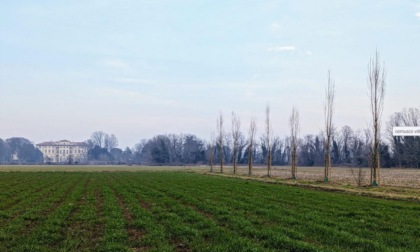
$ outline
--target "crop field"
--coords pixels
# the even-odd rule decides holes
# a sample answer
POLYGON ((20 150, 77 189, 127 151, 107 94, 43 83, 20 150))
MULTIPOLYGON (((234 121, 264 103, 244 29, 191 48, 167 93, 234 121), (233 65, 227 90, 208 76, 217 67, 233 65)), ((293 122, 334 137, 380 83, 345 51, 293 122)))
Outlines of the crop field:
MULTIPOLYGON (((107 172, 124 171, 128 172, 149 171, 193 171, 203 173, 209 173, 209 166, 120 166, 110 165, 106 166, 82 165, 50 165, 46 166, 34 165, 24 165, 0 166, 0 172, 5 171, 26 171, 30 172, 51 171, 82 172, 107 172)), ((381 171, 381 186, 399 187, 414 188, 420 189, 420 169, 413 169, 383 168, 381 171)), ((356 181, 357 173, 359 168, 333 167, 331 173, 331 182, 340 185, 357 185, 356 181)), ((298 181, 311 181, 313 182, 322 181, 324 177, 324 167, 298 167, 297 174, 298 181)), ((272 168, 272 177, 280 179, 291 179, 290 166, 276 166, 272 168)), ((262 177, 266 176, 267 171, 266 167, 258 166, 253 167, 253 177, 262 177)), ((362 168, 363 173, 362 182, 363 185, 369 185, 370 171, 368 168, 362 168)), ((248 168, 244 166, 238 166, 238 175, 248 175, 248 168)), ((232 166, 225 166, 224 170, 226 174, 232 174, 233 170, 232 166)), ((220 171, 219 167, 215 166, 214 170, 216 173, 220 171)))
POLYGON ((389 200, 315 190, 291 186, 265 183, 240 179, 183 172, 165 171, 160 172, 145 171, 141 172, 0 172, 0 251, 420 251, 420 202, 389 200))

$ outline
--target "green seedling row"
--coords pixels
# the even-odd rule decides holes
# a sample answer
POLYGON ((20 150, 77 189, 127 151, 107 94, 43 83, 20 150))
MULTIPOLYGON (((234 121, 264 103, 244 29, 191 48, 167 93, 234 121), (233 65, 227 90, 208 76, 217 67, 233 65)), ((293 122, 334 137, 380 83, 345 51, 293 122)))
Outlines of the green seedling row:
POLYGON ((303 188, 292 186, 182 172, 70 172, 47 172, 43 173, 23 172, 0 173, 0 251, 420 251, 420 202, 383 199, 303 188))

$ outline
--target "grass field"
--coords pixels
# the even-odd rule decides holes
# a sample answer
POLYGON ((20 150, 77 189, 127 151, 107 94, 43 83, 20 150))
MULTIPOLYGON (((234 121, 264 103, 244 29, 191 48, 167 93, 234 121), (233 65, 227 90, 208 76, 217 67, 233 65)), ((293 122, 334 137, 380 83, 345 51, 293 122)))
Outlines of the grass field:
POLYGON ((278 250, 295 251, 420 251, 420 204, 415 202, 388 200, 307 189, 303 188, 223 177, 181 172, 146 172, 0 172, 0 251, 122 251, 126 250, 137 251, 273 251, 278 250))

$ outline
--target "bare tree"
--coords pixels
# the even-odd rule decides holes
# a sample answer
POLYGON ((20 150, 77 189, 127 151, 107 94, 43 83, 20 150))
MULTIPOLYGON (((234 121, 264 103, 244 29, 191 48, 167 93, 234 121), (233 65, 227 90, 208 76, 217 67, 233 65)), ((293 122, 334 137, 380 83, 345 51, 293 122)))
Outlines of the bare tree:
POLYGON ((213 173, 214 159, 214 155, 213 157, 214 151, 214 133, 212 132, 210 136, 209 149, 209 158, 210 168, 210 172, 213 173))
POLYGON ((248 156, 248 170, 249 168, 248 175, 250 176, 252 175, 253 157, 253 151, 255 142, 256 128, 256 121, 254 117, 251 119, 249 131, 249 137, 248 156))
POLYGON ((271 177, 271 171, 272 155, 271 151, 272 145, 272 140, 273 136, 272 127, 270 120, 270 106, 271 105, 267 104, 266 109, 265 132, 264 139, 264 140, 267 146, 266 145, 267 151, 267 176, 270 177, 271 177))
POLYGON ((190 136, 182 134, 178 135, 174 134, 170 134, 168 135, 167 136, 167 142, 169 158, 170 162, 181 162, 182 159, 188 160, 188 158, 184 156, 183 158, 183 152, 188 152, 185 147, 184 145, 187 141, 185 140, 190 136))
POLYGON ((380 159, 379 146, 380 142, 381 120, 384 104, 385 88, 386 84, 385 80, 386 76, 386 71, 384 65, 384 63, 380 64, 380 56, 378 50, 376 50, 375 54, 370 60, 368 66, 368 93, 370 100, 370 105, 372 117, 372 125, 373 141, 371 147, 370 167, 371 169, 371 186, 378 186, 380 183, 380 159))
POLYGON ((94 146, 100 146, 98 147, 103 148, 105 144, 106 133, 105 133, 102 131, 96 131, 92 133, 91 137, 92 143, 93 141, 94 146))
POLYGON ((332 121, 334 109, 335 86, 334 82, 335 81, 331 80, 330 71, 328 71, 328 81, 325 94, 324 108, 325 128, 326 137, 324 145, 325 152, 324 161, 324 182, 328 182, 330 177, 331 159, 331 138, 333 129, 333 125, 332 121))
POLYGON ((104 148, 106 148, 109 153, 113 148, 119 147, 118 146, 118 140, 114 134, 108 135, 109 134, 105 134, 104 141, 104 148))
POLYGON ((220 112, 219 116, 217 120, 217 131, 218 135, 217 140, 219 150, 219 154, 220 170, 222 174, 223 172, 223 146, 224 138, 223 119, 223 114, 220 112))
POLYGON ((346 165, 350 164, 351 162, 351 145, 354 140, 354 133, 351 127, 350 127, 346 125, 341 128, 341 130, 339 134, 339 140, 341 147, 341 153, 342 163, 346 165))
POLYGON ((359 167, 357 172, 353 169, 355 168, 350 168, 351 173, 353 177, 355 180, 357 186, 360 187, 363 185, 363 181, 365 180, 365 172, 362 167, 359 167))
POLYGON ((297 108, 293 107, 291 116, 290 116, 289 120, 291 132, 290 147, 291 163, 291 167, 292 179, 296 179, 297 169, 297 146, 299 127, 299 114, 297 108))
POLYGON ((239 143, 241 135, 240 130, 240 120, 238 116, 233 112, 232 113, 232 130, 233 150, 233 173, 236 174, 237 172, 237 163, 238 157, 239 143))

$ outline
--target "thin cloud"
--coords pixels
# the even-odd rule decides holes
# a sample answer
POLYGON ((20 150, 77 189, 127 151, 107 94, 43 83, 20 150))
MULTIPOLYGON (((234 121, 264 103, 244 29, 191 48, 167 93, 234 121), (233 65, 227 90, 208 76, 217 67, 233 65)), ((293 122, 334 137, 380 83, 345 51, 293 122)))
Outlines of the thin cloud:
POLYGON ((417 12, 416 15, 417 18, 420 18, 420 12, 417 12))
POLYGON ((253 91, 249 90, 248 89, 245 93, 245 97, 247 98, 251 98, 255 96, 255 93, 253 91))
POLYGON ((102 97, 112 98, 116 101, 137 102, 144 104, 153 104, 163 106, 177 106, 178 102, 174 100, 162 98, 158 95, 154 94, 148 94, 141 92, 116 88, 108 88, 97 88, 94 93, 102 97))
POLYGON ((146 79, 134 78, 116 78, 112 80, 114 81, 114 82, 130 84, 150 84, 154 83, 154 81, 146 79))
POLYGON ((271 52, 277 52, 275 53, 286 52, 291 52, 296 51, 296 47, 294 46, 275 46, 273 47, 269 47, 267 50, 271 52))
POLYGON ((107 67, 123 69, 125 68, 129 68, 129 64, 126 62, 122 60, 118 59, 107 59, 99 62, 99 64, 107 67))
POLYGON ((275 22, 273 22, 270 27, 271 30, 274 31, 279 31, 281 29, 281 25, 279 23, 275 22))

